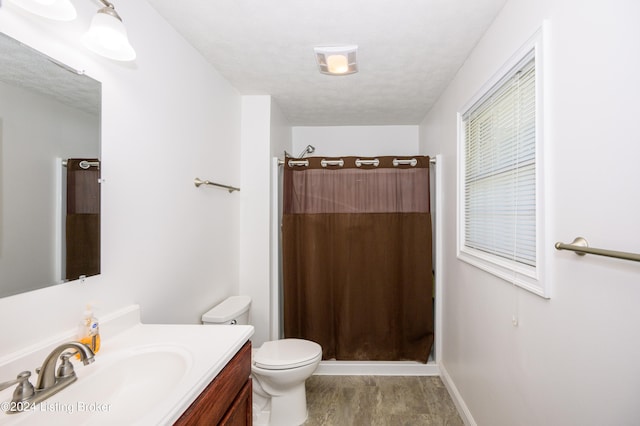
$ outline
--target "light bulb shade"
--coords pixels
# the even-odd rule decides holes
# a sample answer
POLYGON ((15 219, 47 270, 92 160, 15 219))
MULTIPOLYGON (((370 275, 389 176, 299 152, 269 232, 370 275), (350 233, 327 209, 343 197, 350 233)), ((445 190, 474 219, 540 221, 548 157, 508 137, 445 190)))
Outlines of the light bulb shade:
POLYGON ((119 19, 107 13, 98 10, 98 13, 93 17, 90 28, 82 37, 82 41, 87 48, 100 55, 114 60, 125 61, 135 60, 136 54, 133 48, 129 43, 125 27, 119 19))
POLYGON ((326 62, 329 73, 334 74, 344 74, 349 70, 348 57, 344 55, 340 54, 333 54, 326 57, 326 62))
POLYGON ((36 15, 50 19, 62 21, 70 21, 76 18, 77 14, 76 9, 69 0, 10 0, 10 2, 27 11, 36 15))

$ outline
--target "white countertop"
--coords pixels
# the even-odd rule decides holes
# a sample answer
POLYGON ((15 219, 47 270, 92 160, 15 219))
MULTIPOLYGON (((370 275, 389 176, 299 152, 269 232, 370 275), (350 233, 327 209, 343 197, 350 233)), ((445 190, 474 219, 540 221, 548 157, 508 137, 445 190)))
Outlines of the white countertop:
MULTIPOLYGON (((154 425, 173 424, 253 334, 253 326, 227 325, 153 325, 128 322, 116 319, 115 324, 119 321, 117 333, 106 335, 101 332, 101 347, 92 364, 84 367, 80 361, 72 361, 79 380, 27 412, 8 415, 2 410, 0 425, 83 424, 123 424, 154 425), (114 396, 112 390, 122 385, 126 397, 114 396), (154 359, 146 363, 147 355, 159 356, 159 363, 154 359), (125 373, 117 370, 126 366, 125 373), (165 353, 169 354, 169 358, 163 358, 165 353), (136 362, 145 362, 137 367, 136 362), (170 382, 170 386, 162 385, 170 382)), ((24 368, 25 362, 33 364, 37 354, 40 360, 31 366, 31 381, 35 386, 36 378, 35 367, 40 366, 50 346, 45 351, 41 350, 36 354, 26 353, 24 357, 0 364, 0 371, 6 376, 9 367, 18 368, 9 377, 2 377, 2 381, 15 377, 24 368)), ((0 393, 0 402, 5 403, 11 399, 14 386, 0 393)), ((139 317, 139 312, 128 317, 139 317)))

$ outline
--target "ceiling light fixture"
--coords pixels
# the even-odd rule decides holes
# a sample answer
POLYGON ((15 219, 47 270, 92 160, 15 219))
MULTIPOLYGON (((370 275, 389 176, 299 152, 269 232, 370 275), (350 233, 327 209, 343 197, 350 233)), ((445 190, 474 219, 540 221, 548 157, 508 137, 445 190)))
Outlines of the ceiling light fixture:
MULTIPOLYGON (((125 27, 113 4, 105 0, 98 0, 104 5, 93 18, 89 29, 81 38, 84 45, 93 52, 110 59, 121 61, 130 61, 136 58, 135 51, 129 42, 125 27)), ((14 4, 29 12, 48 19, 69 21, 75 19, 77 15, 76 10, 69 0, 9 0, 14 4)))
POLYGON ((314 48, 317 63, 321 73, 332 75, 346 75, 356 73, 358 70, 356 59, 357 45, 350 45, 346 46, 324 47, 318 47, 314 48))

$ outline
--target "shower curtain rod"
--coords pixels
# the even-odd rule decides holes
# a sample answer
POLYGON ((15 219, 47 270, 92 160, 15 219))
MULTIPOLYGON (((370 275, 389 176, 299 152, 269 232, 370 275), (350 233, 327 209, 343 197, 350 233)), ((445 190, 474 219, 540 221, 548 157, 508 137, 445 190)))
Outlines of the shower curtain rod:
MULTIPOLYGON (((308 160, 298 159, 292 159, 288 161, 290 161, 292 166, 294 165, 301 166, 308 166, 308 160)), ((405 164, 409 164, 413 165, 415 160, 405 160, 397 159, 399 160, 394 160, 394 165, 405 164), (395 164, 396 162, 399 164, 395 164)), ((342 160, 323 160, 324 163, 323 166, 328 165, 341 165, 338 163, 342 160)), ((370 165, 377 160, 357 160, 362 164, 370 165)), ((434 155, 433 157, 429 157, 430 164, 436 164, 436 159, 434 155)), ((278 159, 278 166, 283 166, 286 162, 282 159, 278 159)))

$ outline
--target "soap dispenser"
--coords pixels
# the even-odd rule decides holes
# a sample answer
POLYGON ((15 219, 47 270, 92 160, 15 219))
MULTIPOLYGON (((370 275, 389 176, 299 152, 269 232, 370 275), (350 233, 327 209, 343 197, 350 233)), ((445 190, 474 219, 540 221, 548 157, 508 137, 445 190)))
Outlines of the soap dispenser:
POLYGON ((87 305, 86 309, 83 314, 83 319, 80 324, 79 329, 78 338, 80 342, 90 347, 94 353, 97 353, 100 348, 100 343, 99 326, 97 318, 94 316, 91 305, 87 305))

